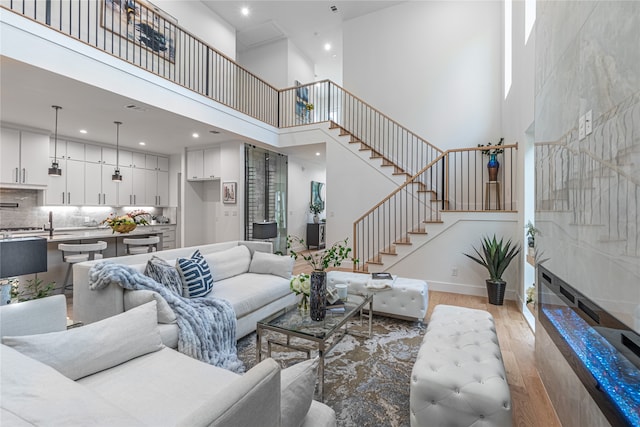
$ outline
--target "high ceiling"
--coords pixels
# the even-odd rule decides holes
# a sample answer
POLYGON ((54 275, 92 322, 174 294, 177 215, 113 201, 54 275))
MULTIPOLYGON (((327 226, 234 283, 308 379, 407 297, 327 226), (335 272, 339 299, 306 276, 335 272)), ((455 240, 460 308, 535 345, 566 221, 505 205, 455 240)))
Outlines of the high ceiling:
MULTIPOLYGON (((181 152, 185 146, 204 145, 232 140, 247 140, 239 136, 210 126, 186 117, 109 92, 99 88, 4 57, 0 57, 0 119, 5 125, 12 124, 37 130, 53 132, 55 113, 51 106, 59 105, 64 108, 59 112, 58 131, 60 137, 115 145, 115 119, 123 122, 120 131, 120 144, 131 149, 169 154, 181 152), (195 131, 201 136, 197 140, 190 137, 195 131), (147 143, 144 147, 139 145, 140 140, 147 143), (80 129, 85 129, 89 133, 81 134, 80 129), (216 135, 210 131, 222 131, 216 135)), ((266 39, 261 40, 254 31, 252 45, 248 42, 252 29, 267 24, 281 29, 283 34, 288 37, 314 61, 333 61, 334 66, 341 66, 341 22, 399 2, 340 1, 336 2, 306 1, 302 2, 284 1, 277 2, 259 1, 247 2, 252 14, 247 19, 238 13, 239 2, 229 1, 203 1, 238 30, 238 49, 244 49, 271 41, 266 39), (329 41, 336 48, 330 56, 325 52, 322 45, 329 41), (334 13, 329 9, 333 3, 339 10, 334 13), (339 33, 340 41, 336 38, 339 33)), ((299 150, 295 154, 313 161, 324 161, 324 150, 317 146, 299 150), (323 157, 315 156, 318 151, 322 151, 323 157)))
POLYGON ((236 48, 240 52, 288 37, 316 66, 316 70, 322 70, 324 75, 315 76, 320 79, 329 79, 341 83, 342 55, 342 22, 355 18, 401 3, 403 1, 269 1, 261 0, 231 1, 201 0, 204 4, 237 29, 236 48), (249 8, 249 16, 243 16, 241 12, 242 7, 249 8), (327 42, 332 48, 328 51, 323 48, 327 42))

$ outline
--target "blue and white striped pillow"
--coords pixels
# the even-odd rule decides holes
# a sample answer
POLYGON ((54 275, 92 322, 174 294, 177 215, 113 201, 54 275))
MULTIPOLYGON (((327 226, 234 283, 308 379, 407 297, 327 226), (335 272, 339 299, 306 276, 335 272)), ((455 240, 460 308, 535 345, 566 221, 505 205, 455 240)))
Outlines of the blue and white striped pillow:
POLYGON ((204 297, 210 292, 213 287, 213 279, 208 264, 198 249, 196 250, 190 258, 178 258, 176 261, 176 268, 180 274, 182 280, 183 290, 183 296, 191 298, 198 297, 204 297))

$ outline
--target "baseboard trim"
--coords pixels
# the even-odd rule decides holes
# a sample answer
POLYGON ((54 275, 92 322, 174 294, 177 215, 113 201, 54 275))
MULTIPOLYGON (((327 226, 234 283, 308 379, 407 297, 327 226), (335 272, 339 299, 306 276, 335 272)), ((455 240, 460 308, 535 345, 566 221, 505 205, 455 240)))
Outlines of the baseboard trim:
MULTIPOLYGON (((486 287, 482 286, 435 281, 427 280, 428 285, 430 290, 468 295, 481 296, 487 296, 486 287)), ((517 301, 516 291, 507 289, 505 292, 505 300, 512 300, 517 301)))

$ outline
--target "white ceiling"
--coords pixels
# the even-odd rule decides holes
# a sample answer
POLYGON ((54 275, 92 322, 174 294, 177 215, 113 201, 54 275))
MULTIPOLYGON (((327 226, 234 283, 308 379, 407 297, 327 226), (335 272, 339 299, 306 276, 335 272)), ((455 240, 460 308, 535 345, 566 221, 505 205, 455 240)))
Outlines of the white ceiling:
POLYGON ((315 76, 319 79, 330 79, 341 83, 342 55, 342 22, 355 18, 401 3, 402 1, 271 1, 260 0, 232 1, 200 0, 208 7, 230 24, 237 30, 236 47, 239 52, 281 39, 288 38, 316 65, 316 70, 323 70, 324 74, 315 76), (240 11, 245 5, 250 11, 249 16, 243 16, 240 11), (325 51, 324 47, 325 43, 330 43, 332 47, 330 51, 325 51), (333 12, 330 6, 335 6, 337 11, 333 12))

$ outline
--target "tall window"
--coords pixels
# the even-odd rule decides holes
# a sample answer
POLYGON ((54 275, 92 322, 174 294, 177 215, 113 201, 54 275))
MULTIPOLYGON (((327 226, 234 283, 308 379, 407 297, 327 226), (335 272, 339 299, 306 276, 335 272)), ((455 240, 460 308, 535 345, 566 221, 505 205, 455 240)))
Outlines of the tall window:
POLYGON ((536 0, 525 0, 525 38, 524 43, 526 44, 533 29, 534 24, 536 19, 536 0))
POLYGON ((504 68, 504 98, 506 99, 510 90, 512 82, 512 0, 505 0, 504 5, 504 68))

